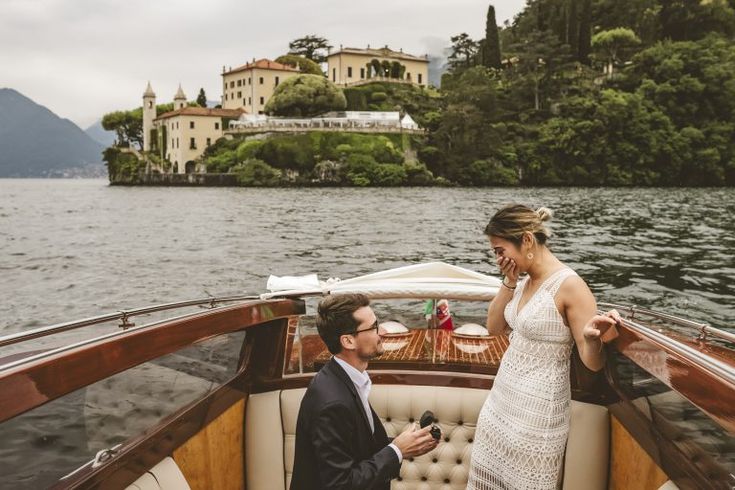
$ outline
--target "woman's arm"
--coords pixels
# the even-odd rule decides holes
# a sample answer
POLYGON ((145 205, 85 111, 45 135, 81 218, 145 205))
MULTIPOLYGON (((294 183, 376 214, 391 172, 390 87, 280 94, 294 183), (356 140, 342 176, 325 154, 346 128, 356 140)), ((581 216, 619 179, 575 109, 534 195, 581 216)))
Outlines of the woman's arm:
POLYGON ((504 276, 503 280, 503 284, 499 289, 498 293, 489 304, 486 323, 486 326, 490 335, 499 335, 505 332, 508 326, 504 316, 504 311, 506 306, 513 296, 514 290, 517 285, 518 275, 518 270, 515 262, 504 257, 498 257, 496 262, 504 276))
POLYGON ((585 366, 592 371, 599 371, 604 367, 605 359, 601 337, 609 328, 613 327, 621 319, 617 311, 612 310, 603 315, 597 315, 597 305, 595 299, 584 280, 577 275, 565 280, 560 289, 561 300, 567 321, 582 360, 585 366))

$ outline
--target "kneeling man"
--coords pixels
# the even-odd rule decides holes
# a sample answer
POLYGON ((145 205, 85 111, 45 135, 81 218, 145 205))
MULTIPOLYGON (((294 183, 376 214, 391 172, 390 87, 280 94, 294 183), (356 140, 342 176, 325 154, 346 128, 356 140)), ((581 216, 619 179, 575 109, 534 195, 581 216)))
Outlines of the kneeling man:
POLYGON ((398 476, 402 459, 422 455, 435 448, 437 443, 429 432, 430 426, 423 429, 410 428, 396 437, 391 443, 381 422, 369 404, 368 397, 372 383, 366 371, 368 361, 384 353, 377 317, 369 306, 369 299, 360 293, 328 296, 319 304, 316 324, 320 336, 334 357, 316 374, 302 401, 297 422, 294 470, 290 490, 355 489, 390 489, 390 480, 398 476))

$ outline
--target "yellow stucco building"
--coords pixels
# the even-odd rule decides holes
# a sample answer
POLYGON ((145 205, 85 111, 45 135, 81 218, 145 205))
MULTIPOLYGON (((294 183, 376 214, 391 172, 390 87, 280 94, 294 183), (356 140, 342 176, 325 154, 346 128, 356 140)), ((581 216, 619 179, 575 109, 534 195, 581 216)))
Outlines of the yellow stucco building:
POLYGON ((174 110, 158 116, 156 114, 156 97, 149 83, 143 97, 143 115, 144 151, 154 151, 171 163, 170 173, 192 173, 196 171, 194 161, 201 156, 205 149, 223 136, 228 120, 237 119, 245 112, 243 108, 231 109, 216 109, 188 106, 185 94, 180 86, 174 98, 174 110))
POLYGON ((344 47, 340 46, 339 50, 329 53, 327 59, 328 68, 327 75, 330 81, 341 86, 348 86, 363 83, 370 79, 381 78, 396 78, 376 71, 373 65, 373 60, 380 62, 386 61, 390 63, 397 62, 403 66, 402 75, 397 79, 423 86, 428 85, 428 57, 411 55, 402 51, 395 51, 387 47, 374 49, 368 48, 364 49, 344 47))
POLYGON ((223 84, 222 107, 226 109, 236 109, 241 108, 251 114, 263 114, 266 105, 278 85, 285 80, 301 72, 296 68, 266 59, 261 59, 233 69, 223 70, 222 77, 223 84))

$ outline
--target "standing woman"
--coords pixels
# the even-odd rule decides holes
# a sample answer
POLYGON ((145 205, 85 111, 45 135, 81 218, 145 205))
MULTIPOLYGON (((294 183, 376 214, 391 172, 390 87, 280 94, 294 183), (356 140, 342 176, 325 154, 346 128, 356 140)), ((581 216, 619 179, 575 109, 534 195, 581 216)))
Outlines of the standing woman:
POLYGON ((596 302, 585 282, 572 270, 556 258, 547 246, 550 233, 544 224, 553 214, 546 207, 535 210, 523 205, 510 205, 499 210, 492 218, 485 231, 504 277, 502 287, 488 307, 487 326, 491 335, 502 334, 508 326, 512 329, 509 346, 503 357, 492 388, 479 416, 469 474, 468 489, 555 489, 561 485, 561 473, 570 420, 570 358, 573 346, 577 346, 582 361, 590 370, 599 371, 604 365, 602 334, 620 319, 614 310, 598 316, 596 302), (526 273, 525 278, 519 280, 520 273, 526 273))

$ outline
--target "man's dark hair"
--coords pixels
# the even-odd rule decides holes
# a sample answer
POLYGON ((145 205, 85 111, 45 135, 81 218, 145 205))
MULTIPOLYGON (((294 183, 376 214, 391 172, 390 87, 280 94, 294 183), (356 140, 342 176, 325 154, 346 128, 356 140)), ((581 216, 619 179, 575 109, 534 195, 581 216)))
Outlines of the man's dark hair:
POLYGON ((370 300, 366 295, 358 293, 350 294, 330 295, 326 297, 319 303, 316 324, 320 336, 326 345, 331 354, 337 354, 343 350, 340 341, 341 336, 355 331, 360 323, 354 317, 354 312, 362 307, 369 306, 370 300))

